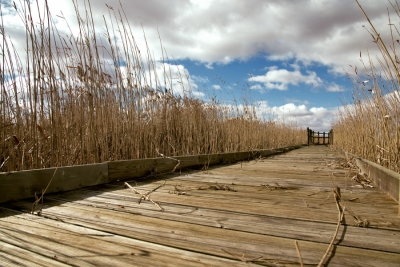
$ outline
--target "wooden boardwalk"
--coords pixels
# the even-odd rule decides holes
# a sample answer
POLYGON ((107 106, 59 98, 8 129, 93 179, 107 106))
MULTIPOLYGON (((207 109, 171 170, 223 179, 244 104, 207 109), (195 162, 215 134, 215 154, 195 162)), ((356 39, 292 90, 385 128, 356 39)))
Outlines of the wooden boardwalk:
POLYGON ((341 192, 341 204, 345 209, 345 224, 340 226, 333 248, 326 258, 325 266, 400 266, 400 218, 397 214, 398 204, 377 188, 363 188, 351 181, 352 174, 343 167, 344 160, 324 146, 309 146, 281 155, 255 161, 216 166, 206 170, 196 170, 127 182, 142 194, 157 189, 146 196, 160 206, 148 200, 137 201, 142 197, 132 189, 124 188, 124 182, 120 181, 62 193, 45 195, 42 216, 33 215, 28 212, 32 209, 33 199, 0 204, 0 266, 258 266, 300 266, 295 244, 297 239, 304 266, 317 266, 327 249, 334 235, 338 221, 338 211, 332 190, 337 184, 341 192), (369 228, 355 227, 356 221, 349 211, 358 218, 359 222, 368 220, 369 228))

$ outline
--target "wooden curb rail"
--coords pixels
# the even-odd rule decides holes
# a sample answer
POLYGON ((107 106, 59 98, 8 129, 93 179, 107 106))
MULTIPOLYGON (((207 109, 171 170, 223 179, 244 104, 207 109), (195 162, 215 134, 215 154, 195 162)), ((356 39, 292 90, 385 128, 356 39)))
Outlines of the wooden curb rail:
MULTIPOLYGON (((347 152, 344 152, 347 159, 350 157, 355 158, 357 167, 364 173, 368 175, 368 177, 372 179, 375 184, 386 193, 399 204, 400 204, 400 178, 400 174, 392 170, 386 168, 380 165, 375 163, 356 156, 347 152)), ((399 206, 398 216, 400 214, 400 205, 399 206)))
POLYGON ((154 172, 154 174, 167 172, 173 170, 179 159, 180 163, 176 169, 196 168, 224 163, 232 163, 240 161, 249 160, 260 157, 266 157, 287 152, 305 146, 303 145, 292 146, 274 149, 227 153, 203 155, 157 158, 115 161, 93 164, 54 168, 41 169, 6 173, 4 172, 0 173, 0 203, 17 200, 30 197, 34 197, 35 193, 39 196, 53 178, 45 193, 50 193, 66 191, 84 187, 97 185, 119 180, 142 177, 146 176, 154 172))

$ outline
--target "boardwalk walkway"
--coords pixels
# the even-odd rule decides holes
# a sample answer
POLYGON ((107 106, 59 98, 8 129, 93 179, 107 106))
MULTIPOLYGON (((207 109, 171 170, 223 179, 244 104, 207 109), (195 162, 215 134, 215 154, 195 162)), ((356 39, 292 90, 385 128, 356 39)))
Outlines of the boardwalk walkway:
POLYGON ((33 200, 25 200, 0 205, 0 266, 259 266, 300 266, 295 244, 297 239, 304 266, 317 266, 333 237, 338 221, 338 211, 332 192, 333 184, 340 186, 342 204, 358 218, 359 223, 368 220, 369 228, 356 227, 354 217, 345 211, 345 225, 341 225, 333 249, 326 259, 326 266, 400 266, 400 218, 397 214, 398 205, 379 189, 367 187, 363 188, 351 181, 352 174, 342 166, 347 162, 324 146, 309 146, 282 155, 260 160, 213 167, 207 170, 186 171, 140 181, 126 181, 142 194, 155 189, 148 197, 158 203, 159 207, 146 199, 138 203, 140 195, 123 186, 124 182, 118 182, 57 194, 45 195, 42 216, 30 215, 33 200))

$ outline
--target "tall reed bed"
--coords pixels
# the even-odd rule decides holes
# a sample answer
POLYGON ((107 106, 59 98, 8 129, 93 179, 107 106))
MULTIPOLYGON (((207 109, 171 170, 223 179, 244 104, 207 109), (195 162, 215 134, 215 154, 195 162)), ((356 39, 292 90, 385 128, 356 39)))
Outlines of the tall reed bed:
MULTIPOLYGON (((8 36, 2 21, 1 34, 3 39, 1 47, 0 142, 0 171, 11 171, 94 163, 117 160, 156 157, 159 152, 169 156, 239 151, 292 145, 306 142, 306 131, 287 124, 259 119, 254 106, 247 102, 234 105, 224 105, 216 100, 206 101, 195 97, 187 75, 173 69, 163 48, 164 59, 157 61, 152 58, 149 47, 144 51, 140 49, 123 11, 107 5, 109 13, 104 19, 103 32, 96 31, 89 1, 85 1, 83 11, 77 0, 72 0, 80 30, 63 33, 59 30, 45 0, 43 6, 25 0, 14 6, 26 29, 25 51, 19 51, 8 36), (34 20, 34 9, 39 10, 39 18, 34 20)), ((58 20, 64 20, 63 16, 58 16, 58 20)))
POLYGON ((360 5, 361 10, 364 14, 369 23, 370 29, 368 31, 381 52, 380 56, 376 57, 378 65, 374 64, 374 62, 370 56, 368 62, 363 62, 363 69, 359 70, 355 69, 353 73, 349 75, 353 81, 354 88, 353 95, 353 103, 343 105, 344 109, 340 111, 338 120, 334 123, 333 128, 335 133, 334 142, 336 146, 391 169, 400 172, 400 165, 399 160, 400 154, 400 96, 399 92, 400 78, 400 63, 398 55, 400 33, 397 27, 400 16, 400 11, 398 3, 391 3, 396 18, 388 17, 388 28, 391 38, 384 40, 374 26, 360 5))

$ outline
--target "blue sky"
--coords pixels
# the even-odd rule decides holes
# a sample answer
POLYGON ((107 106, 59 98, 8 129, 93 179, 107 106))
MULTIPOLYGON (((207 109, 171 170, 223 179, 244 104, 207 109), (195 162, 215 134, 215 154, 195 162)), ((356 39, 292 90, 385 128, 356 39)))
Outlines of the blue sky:
MULTIPOLYGON (((159 35, 171 61, 170 66, 190 75, 191 87, 202 92, 196 95, 206 101, 213 94, 220 96, 221 101, 228 101, 246 94, 253 104, 257 105, 260 116, 277 118, 293 122, 300 126, 312 128, 316 130, 329 130, 336 113, 343 101, 351 102, 352 85, 345 72, 354 73, 350 66, 362 69, 359 59, 368 60, 366 50, 374 58, 379 52, 367 31, 369 27, 355 0, 171 0, 120 0, 139 46, 144 50, 143 28, 153 56, 156 60, 161 58, 159 35)), ((383 38, 388 33, 387 9, 391 3, 380 0, 359 0, 371 20, 382 33, 383 38)), ((6 31, 16 42, 16 47, 25 35, 25 31, 18 23, 19 18, 10 11, 12 1, 1 0, 3 11, 6 31)), ((103 15, 110 11, 106 4, 115 10, 120 9, 118 1, 91 0, 95 24, 99 32, 104 30, 103 15)), ((72 29, 76 28, 76 18, 71 1, 48 1, 53 15, 61 15, 67 19, 72 29)), ((59 18, 59 31, 68 30, 59 18)), ((85 0, 75 0, 82 7, 85 0)))

